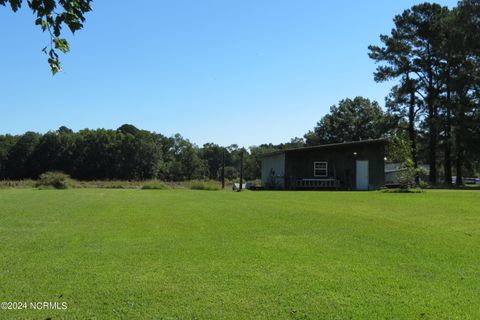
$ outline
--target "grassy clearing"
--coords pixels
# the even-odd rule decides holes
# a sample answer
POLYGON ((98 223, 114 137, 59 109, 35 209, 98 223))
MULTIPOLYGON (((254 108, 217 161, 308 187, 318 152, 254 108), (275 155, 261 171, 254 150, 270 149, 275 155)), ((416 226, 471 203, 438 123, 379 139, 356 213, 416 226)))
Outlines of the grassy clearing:
POLYGON ((187 190, 130 190, 88 189, 52 190, 0 189, 0 296, 2 301, 66 301, 69 307, 66 311, 0 310, 0 318, 11 319, 59 319, 328 319, 480 319, 480 192, 432 190, 420 194, 335 192, 210 192, 187 190))

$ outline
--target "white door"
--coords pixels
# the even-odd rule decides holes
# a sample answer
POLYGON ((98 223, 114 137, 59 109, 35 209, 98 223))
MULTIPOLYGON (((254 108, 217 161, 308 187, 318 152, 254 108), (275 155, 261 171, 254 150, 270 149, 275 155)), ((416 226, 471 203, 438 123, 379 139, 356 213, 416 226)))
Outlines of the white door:
POLYGON ((367 160, 357 160, 356 163, 356 186, 357 190, 368 190, 369 186, 369 161, 367 160))

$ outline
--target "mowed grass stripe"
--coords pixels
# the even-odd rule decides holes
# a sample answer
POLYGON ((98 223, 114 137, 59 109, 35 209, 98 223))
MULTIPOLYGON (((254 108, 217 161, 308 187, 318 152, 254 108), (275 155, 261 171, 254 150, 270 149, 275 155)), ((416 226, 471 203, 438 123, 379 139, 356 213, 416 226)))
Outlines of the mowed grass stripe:
POLYGON ((213 192, 182 190, 114 190, 79 189, 75 190, 0 190, 0 240, 2 244, 0 267, 0 295, 4 300, 35 301, 68 301, 68 311, 1 311, 0 318, 83 318, 248 319, 256 318, 349 319, 379 318, 400 319, 474 319, 480 316, 477 302, 480 291, 479 251, 480 247, 480 200, 477 191, 431 191, 421 194, 390 194, 378 192, 213 192))

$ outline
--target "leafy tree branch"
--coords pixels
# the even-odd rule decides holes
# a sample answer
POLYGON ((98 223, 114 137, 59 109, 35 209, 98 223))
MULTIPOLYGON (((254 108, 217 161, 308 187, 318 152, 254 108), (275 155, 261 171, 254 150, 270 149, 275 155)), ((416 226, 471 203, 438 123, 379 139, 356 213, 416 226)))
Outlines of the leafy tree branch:
MULTIPOLYGON (((36 16, 35 25, 39 25, 43 32, 48 32, 50 37, 50 44, 41 50, 48 56, 48 62, 50 66, 53 75, 63 70, 59 58, 59 52, 66 53, 70 52, 70 47, 68 41, 62 37, 62 28, 66 25, 73 34, 82 28, 85 21, 85 14, 93 9, 91 7, 92 0, 30 0, 26 3, 36 16)), ((0 0, 0 5, 5 6, 9 5, 13 12, 17 12, 23 4, 23 0, 0 0)))

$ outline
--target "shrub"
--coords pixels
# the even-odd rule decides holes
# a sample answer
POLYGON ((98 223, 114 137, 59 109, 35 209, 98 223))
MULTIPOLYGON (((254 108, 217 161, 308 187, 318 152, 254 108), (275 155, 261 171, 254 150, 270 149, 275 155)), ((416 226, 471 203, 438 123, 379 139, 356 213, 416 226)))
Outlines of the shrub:
POLYGON ((37 180, 36 186, 41 188, 48 187, 46 188, 52 187, 56 189, 66 189, 70 186, 72 185, 72 181, 70 177, 68 175, 61 172, 47 172, 42 174, 41 174, 38 181, 37 180))
POLYGON ((421 189, 425 189, 429 187, 429 184, 426 182, 422 180, 419 182, 419 186, 421 189))
POLYGON ((143 185, 142 185, 141 189, 146 190, 163 190, 170 189, 170 187, 164 183, 160 181, 151 181, 149 182, 148 182, 143 185))
POLYGON ((414 165, 413 161, 410 159, 406 159, 404 163, 402 163, 400 167, 401 171, 398 173, 398 177, 399 185, 401 189, 405 189, 407 190, 414 187, 417 187, 416 181, 416 177, 419 177, 425 174, 423 169, 421 168, 415 168, 414 165))
POLYGON ((214 181, 203 181, 195 180, 190 183, 190 189, 196 190, 200 190, 215 191, 220 190, 220 186, 218 182, 214 181))

